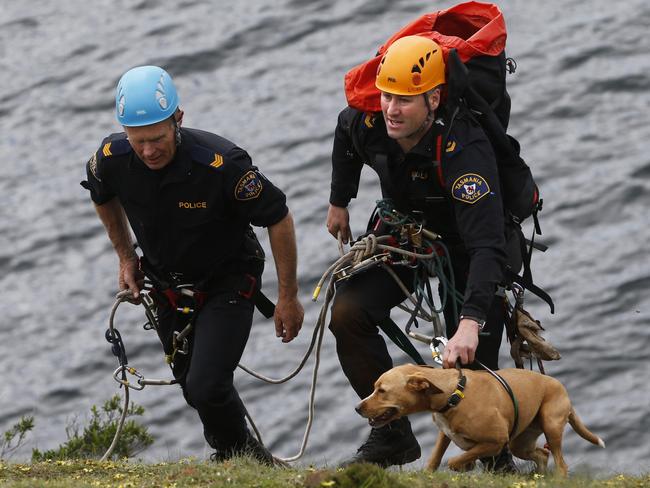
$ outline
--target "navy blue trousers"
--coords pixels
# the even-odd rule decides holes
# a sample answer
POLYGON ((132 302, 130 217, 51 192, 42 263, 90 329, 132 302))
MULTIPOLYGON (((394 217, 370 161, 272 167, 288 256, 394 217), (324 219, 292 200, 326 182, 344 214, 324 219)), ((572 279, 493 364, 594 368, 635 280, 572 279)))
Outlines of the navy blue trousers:
MULTIPOLYGON (((254 308, 254 304, 234 291, 213 293, 200 310, 194 324, 194 330, 191 342, 191 355, 185 356, 175 355, 174 374, 180 380, 187 403, 196 409, 202 422, 206 440, 213 448, 223 450, 237 449, 245 443, 247 430, 245 418, 245 409, 233 383, 234 372, 242 355, 250 333, 254 308)), ((159 305, 159 335, 166 353, 170 353, 172 334, 174 330, 181 330, 187 321, 187 316, 178 313, 167 303, 159 305)))

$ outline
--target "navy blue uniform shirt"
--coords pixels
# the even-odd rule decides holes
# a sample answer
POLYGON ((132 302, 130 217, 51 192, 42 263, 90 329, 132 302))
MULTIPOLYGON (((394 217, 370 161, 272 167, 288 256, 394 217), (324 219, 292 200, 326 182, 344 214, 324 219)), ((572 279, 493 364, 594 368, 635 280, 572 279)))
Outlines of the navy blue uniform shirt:
POLYGON ((447 130, 443 120, 437 121, 414 148, 405 154, 396 141, 388 137, 382 114, 365 114, 349 107, 341 112, 335 132, 330 203, 344 208, 357 194, 361 170, 364 164, 371 166, 379 176, 383 197, 392 199, 400 210, 407 212, 414 210, 423 212, 427 228, 441 235, 454 254, 465 254, 469 263, 466 273, 467 284, 461 314, 484 319, 492 302, 497 285, 501 282, 505 260, 504 214, 495 157, 486 135, 469 114, 462 114, 455 119, 445 148, 441 148, 442 162, 440 167, 436 160, 436 137, 447 130))
POLYGON ((97 152, 87 164, 87 182, 82 183, 90 192, 92 200, 99 206, 117 196, 125 211, 139 246, 149 261, 160 273, 182 273, 184 278, 197 281, 213 275, 240 272, 244 256, 244 236, 250 224, 257 226, 270 226, 282 220, 288 213, 285 194, 276 187, 253 165, 248 154, 231 142, 217 135, 194 129, 182 128, 180 145, 172 162, 162 170, 152 171, 137 157, 124 133, 113 134, 106 138, 97 152))

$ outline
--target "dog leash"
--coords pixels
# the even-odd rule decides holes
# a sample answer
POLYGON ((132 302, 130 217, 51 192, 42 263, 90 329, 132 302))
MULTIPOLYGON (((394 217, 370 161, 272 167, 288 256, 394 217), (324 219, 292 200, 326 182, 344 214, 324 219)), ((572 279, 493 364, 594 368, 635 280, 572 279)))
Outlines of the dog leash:
POLYGON ((514 419, 513 426, 510 432, 510 439, 516 431, 518 426, 519 414, 518 403, 513 391, 505 379, 482 363, 477 359, 475 359, 475 362, 497 379, 504 388, 509 395, 513 403, 514 409, 514 419))

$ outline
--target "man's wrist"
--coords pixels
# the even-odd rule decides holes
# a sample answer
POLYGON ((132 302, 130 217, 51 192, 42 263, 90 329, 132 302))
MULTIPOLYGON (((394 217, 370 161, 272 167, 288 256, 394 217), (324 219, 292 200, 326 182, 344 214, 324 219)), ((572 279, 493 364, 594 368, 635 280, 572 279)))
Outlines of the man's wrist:
POLYGON ((481 319, 477 317, 469 315, 460 315, 459 317, 459 321, 466 320, 471 320, 477 323, 479 331, 480 333, 484 328, 486 323, 486 319, 481 319))
POLYGON ((346 208, 348 207, 350 200, 351 199, 341 198, 337 198, 334 196, 330 196, 329 203, 331 205, 335 207, 346 208))
POLYGON ((298 288, 297 286, 293 287, 289 287, 283 288, 280 290, 278 290, 278 299, 289 300, 295 299, 297 298, 298 288))

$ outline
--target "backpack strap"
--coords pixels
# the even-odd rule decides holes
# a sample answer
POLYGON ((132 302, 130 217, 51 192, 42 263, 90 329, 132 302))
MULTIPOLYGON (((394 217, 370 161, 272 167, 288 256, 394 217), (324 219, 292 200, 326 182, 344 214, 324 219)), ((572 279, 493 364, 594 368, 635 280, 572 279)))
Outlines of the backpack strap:
POLYGON ((524 277, 515 273, 510 269, 506 268, 504 275, 507 282, 515 283, 528 290, 537 296, 548 304, 550 308, 551 313, 554 313, 555 308, 554 303, 552 299, 548 293, 539 287, 535 285, 530 281, 524 277))
POLYGON ((436 168, 437 176, 438 176, 438 180, 442 189, 444 190, 444 181, 442 169, 442 151, 443 137, 441 133, 436 136, 436 155, 435 160, 433 163, 436 168))
POLYGON ((354 149, 361 158, 364 164, 372 166, 372 162, 369 157, 367 153, 363 148, 363 144, 359 137, 359 131, 357 130, 357 126, 360 122, 362 116, 366 121, 371 114, 362 112, 361 112, 355 116, 347 128, 354 149))

